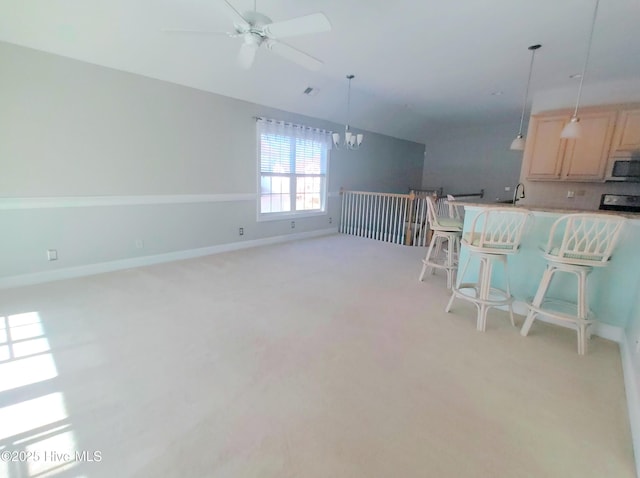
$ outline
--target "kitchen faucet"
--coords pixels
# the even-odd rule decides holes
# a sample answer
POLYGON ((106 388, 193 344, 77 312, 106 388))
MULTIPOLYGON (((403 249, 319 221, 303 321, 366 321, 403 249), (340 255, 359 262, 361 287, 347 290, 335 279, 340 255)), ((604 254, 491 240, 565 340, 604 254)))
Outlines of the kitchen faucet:
POLYGON ((523 183, 518 183, 515 189, 513 199, 513 205, 516 205, 518 200, 524 198, 525 198, 525 188, 523 183), (518 193, 520 189, 520 186, 522 189, 520 194, 518 197, 518 193))

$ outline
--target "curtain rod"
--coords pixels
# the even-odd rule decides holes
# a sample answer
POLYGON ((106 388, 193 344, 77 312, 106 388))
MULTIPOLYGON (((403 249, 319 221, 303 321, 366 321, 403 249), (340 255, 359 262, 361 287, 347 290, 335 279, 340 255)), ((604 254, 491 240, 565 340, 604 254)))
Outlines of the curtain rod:
POLYGON ((263 117, 257 116, 252 117, 257 121, 263 121, 276 124, 281 124, 286 126, 290 126, 295 128, 299 128, 305 130, 315 131, 321 133, 331 134, 334 132, 328 130, 292 123, 286 121, 263 117))

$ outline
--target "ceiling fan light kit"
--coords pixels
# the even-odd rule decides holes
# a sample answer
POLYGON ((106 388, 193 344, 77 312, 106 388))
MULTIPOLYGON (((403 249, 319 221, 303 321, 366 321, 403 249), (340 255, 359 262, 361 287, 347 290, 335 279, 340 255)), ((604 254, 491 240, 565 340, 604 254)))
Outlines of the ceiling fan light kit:
POLYGON ((580 102, 584 79, 586 75, 590 54, 594 31, 598 10, 600 0, 596 0, 593 15, 589 37, 584 65, 580 80, 575 108, 573 115, 569 123, 566 124, 561 133, 561 138, 575 139, 581 137, 581 127, 579 123, 578 110, 580 102))
POLYGON ((345 126, 344 143, 340 144, 340 133, 333 133, 332 136, 334 147, 339 149, 341 148, 353 150, 359 149, 359 148, 363 141, 364 135, 360 133, 356 134, 352 133, 349 129, 350 101, 351 81, 355 76, 352 74, 345 76, 348 80, 347 112, 347 121, 345 126))
POLYGON ((233 21, 236 35, 242 37, 244 41, 238 57, 238 65, 244 69, 249 69, 252 65, 258 48, 263 44, 271 51, 312 71, 318 71, 323 65, 322 61, 283 42, 279 39, 307 34, 329 31, 331 30, 331 24, 325 15, 320 12, 275 23, 267 16, 254 10, 240 14, 227 0, 222 0, 226 7, 227 13, 233 21))
POLYGON ((243 40, 237 60, 238 66, 244 69, 249 69, 253 64, 257 50, 263 45, 269 50, 284 58, 310 70, 315 71, 319 70, 323 65, 322 61, 281 41, 280 39, 301 35, 330 31, 332 27, 327 17, 322 13, 316 13, 274 23, 269 17, 257 11, 254 4, 254 11, 249 11, 242 14, 226 0, 216 0, 233 23, 233 32, 222 32, 195 30, 166 30, 173 33, 200 34, 225 34, 230 37, 235 38, 239 37, 243 40))
POLYGON ((529 74, 524 97, 522 110, 519 130, 518 134, 511 144, 510 147, 511 150, 519 151, 523 151, 525 147, 525 141, 524 137, 522 133, 524 116, 528 99, 529 88, 530 86, 533 68, 535 53, 541 47, 540 43, 535 45, 532 45, 527 49, 531 51, 531 58, 529 70, 529 74))

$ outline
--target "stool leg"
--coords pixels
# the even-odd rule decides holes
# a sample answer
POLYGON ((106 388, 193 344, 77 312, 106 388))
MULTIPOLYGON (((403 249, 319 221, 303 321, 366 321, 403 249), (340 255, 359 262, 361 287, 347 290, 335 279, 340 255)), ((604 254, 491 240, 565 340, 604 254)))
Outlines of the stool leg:
POLYGON ((447 283, 447 288, 452 290, 453 284, 453 273, 454 275, 453 267, 454 261, 453 263, 454 252, 453 248, 455 247, 454 238, 450 235, 448 236, 447 255, 446 261, 447 283))
MULTIPOLYGON (((443 245, 444 237, 440 235, 437 235, 436 243, 435 248, 435 252, 434 256, 438 261, 441 255, 443 245)), ((435 269, 433 266, 431 269, 431 274, 435 276, 435 269)))
MULTIPOLYGON (((543 274, 539 287, 533 300, 532 305, 539 308, 543 300, 552 278, 555 268, 548 264, 543 274)), ((535 311, 530 309, 528 313, 520 333, 523 337, 527 335, 538 313, 535 311)))
POLYGON ((453 302, 456 296, 454 291, 453 290, 449 301, 445 309, 445 312, 449 313, 451 309, 453 302))
POLYGON ((454 300, 456 296, 454 291, 458 290, 460 285, 464 279, 465 275, 471 259, 471 255, 469 254, 466 259, 464 264, 462 268, 461 274, 456 277, 455 287, 454 285, 452 292, 449 302, 445 309, 445 312, 449 313, 451 309, 454 300))
POLYGON ((586 352, 587 344, 586 340, 587 336, 587 323, 586 325, 588 307, 586 301, 586 280, 589 270, 582 270, 577 273, 578 277, 578 291, 577 308, 578 322, 577 326, 578 334, 578 354, 583 356, 586 352))
POLYGON ((577 273, 578 275, 578 290, 577 309, 578 317, 582 319, 587 319, 587 309, 588 309, 586 301, 586 281, 587 271, 582 270, 577 273))
POLYGON ((485 304, 481 304, 480 307, 477 325, 477 330, 483 332, 487 331, 486 330, 486 326, 488 310, 489 309, 485 304))
POLYGON ((425 260, 423 260, 423 264, 421 272, 419 276, 419 281, 422 282, 423 280, 424 275, 426 271, 427 265, 425 262, 425 260))
POLYGON ((586 345, 587 347, 586 339, 587 333, 586 329, 588 324, 582 323, 577 323, 578 346, 578 354, 583 356, 586 352, 586 345))
POLYGON ((424 260, 423 261, 423 265, 421 273, 419 277, 419 281, 423 281, 424 276, 429 266, 428 263, 430 260, 430 258, 434 248, 434 246, 438 239, 438 235, 434 232, 432 235, 428 251, 424 260))
MULTIPOLYGON (((500 258, 503 264, 506 284, 506 292, 508 297, 511 297, 510 288, 510 280, 508 270, 508 261, 506 256, 500 258)), ((512 302, 509 302, 508 306, 509 308, 510 318, 512 326, 515 327, 515 323, 514 318, 512 302)))
MULTIPOLYGON (((493 265, 491 260, 485 257, 481 257, 481 267, 480 284, 479 297, 483 302, 489 298, 491 282, 492 269, 493 265)), ((477 331, 485 331, 486 327, 486 320, 488 309, 487 304, 481 303, 479 308, 477 322, 477 331)))
POLYGON ((455 282, 457 274, 457 270, 456 266, 459 264, 460 250, 460 238, 457 234, 453 236, 454 255, 452 257, 452 287, 455 282))
POLYGON ((458 258, 458 252, 459 244, 457 235, 453 236, 452 237, 452 245, 453 257, 454 263, 457 256, 458 258))

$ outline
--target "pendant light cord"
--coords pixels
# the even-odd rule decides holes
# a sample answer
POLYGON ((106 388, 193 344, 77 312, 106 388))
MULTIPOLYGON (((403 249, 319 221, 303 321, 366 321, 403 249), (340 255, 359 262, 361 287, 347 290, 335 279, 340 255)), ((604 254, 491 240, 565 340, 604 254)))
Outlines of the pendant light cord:
POLYGON ((350 112, 350 98, 351 84, 351 80, 355 77, 352 75, 348 75, 347 78, 349 82, 348 84, 348 88, 347 109, 347 122, 345 127, 345 131, 349 130, 350 112))
POLYGON ((349 79, 348 92, 347 111, 347 121, 346 126, 348 130, 350 118, 350 97, 351 83, 351 79, 349 79))
POLYGON ((573 117, 576 118, 578 110, 581 97, 583 83, 585 78, 590 55, 591 48, 597 15, 600 0, 596 0, 589 38, 588 43, 586 56, 584 65, 581 77, 579 86, 577 99, 573 117))
POLYGON ((529 74, 523 102, 519 131, 518 135, 521 136, 522 134, 523 123, 528 95, 531 79, 535 53, 538 48, 540 48, 540 45, 535 45, 529 48, 533 51, 532 52, 530 63, 529 74))

